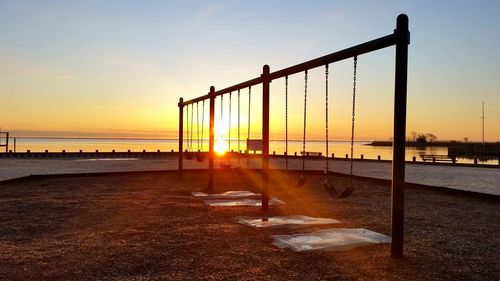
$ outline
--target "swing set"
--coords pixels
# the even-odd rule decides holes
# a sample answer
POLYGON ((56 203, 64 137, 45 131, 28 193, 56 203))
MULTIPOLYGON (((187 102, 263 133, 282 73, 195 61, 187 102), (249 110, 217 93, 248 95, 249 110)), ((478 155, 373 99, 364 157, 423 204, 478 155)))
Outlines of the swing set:
POLYGON ((184 159, 189 160, 195 160, 202 163, 205 159, 205 155, 202 151, 203 146, 204 124, 204 101, 202 101, 202 112, 201 135, 200 134, 199 109, 199 105, 197 101, 196 106, 196 136, 197 148, 196 153, 193 149, 193 129, 194 115, 193 117, 194 111, 194 104, 191 104, 191 113, 189 110, 189 106, 186 106, 186 136, 187 148, 184 152, 184 159))
MULTIPOLYGON (((325 173, 324 186, 329 193, 339 198, 348 197, 354 191, 353 180, 353 165, 355 130, 357 67, 358 56, 395 45, 394 133, 393 137, 392 190, 392 232, 391 255, 400 258, 403 254, 404 205, 405 155, 407 82, 408 46, 410 42, 410 34, 408 28, 408 17, 403 14, 398 16, 395 30, 391 34, 324 56, 289 67, 271 73, 268 65, 264 65, 262 74, 258 77, 217 91, 212 85, 208 94, 186 101, 181 97, 178 104, 179 110, 179 154, 178 158, 179 174, 182 176, 184 158, 202 162, 206 159, 198 155, 203 155, 204 100, 209 100, 209 137, 208 160, 208 190, 213 190, 214 180, 214 161, 215 155, 214 146, 215 104, 216 98, 220 96, 221 110, 221 123, 224 119, 223 102, 223 96, 229 93, 229 129, 231 125, 231 97, 233 92, 238 92, 238 153, 241 153, 240 140, 240 90, 248 88, 248 113, 247 146, 245 152, 248 160, 250 137, 250 120, 251 86, 262 84, 262 138, 261 142, 262 180, 262 209, 269 210, 269 142, 270 82, 281 78, 285 78, 285 170, 289 172, 288 133, 288 76, 302 72, 304 73, 303 131, 302 138, 302 166, 300 178, 294 186, 299 187, 304 185, 306 181, 306 175, 305 162, 307 157, 306 146, 306 141, 308 78, 308 71, 321 66, 325 67, 325 173), (329 100, 329 65, 353 57, 352 119, 351 129, 349 183, 345 189, 339 194, 329 180, 329 120, 328 116, 329 100), (198 148, 197 152, 193 152, 193 120, 194 104, 196 104, 197 116, 198 121, 198 102, 203 102, 202 112, 201 135, 199 133, 199 126, 197 121, 197 140, 198 148), (186 136, 187 148, 184 153, 184 134, 183 130, 184 108, 186 108, 186 136)), ((230 156, 222 167, 231 168, 230 156)), ((228 133, 229 150, 231 151, 231 129, 228 133)))
MULTIPOLYGON (((325 149, 326 153, 325 157, 325 175, 324 186, 328 193, 337 198, 345 198, 352 194, 354 190, 353 183, 353 172, 354 150, 355 115, 356 95, 357 56, 354 56, 353 84, 352 97, 352 116, 351 131, 350 154, 349 184, 340 194, 335 188, 331 182, 330 184, 328 175, 330 170, 329 167, 329 99, 329 64, 325 64, 325 149)), ((304 98, 303 121, 302 156, 302 172, 300 177, 294 187, 301 187, 306 183, 305 174, 305 163, 307 155, 306 148, 306 135, 307 113, 307 98, 308 72, 306 69, 304 79, 304 98)), ((287 173, 288 171, 288 91, 288 76, 285 76, 285 167, 287 173)))

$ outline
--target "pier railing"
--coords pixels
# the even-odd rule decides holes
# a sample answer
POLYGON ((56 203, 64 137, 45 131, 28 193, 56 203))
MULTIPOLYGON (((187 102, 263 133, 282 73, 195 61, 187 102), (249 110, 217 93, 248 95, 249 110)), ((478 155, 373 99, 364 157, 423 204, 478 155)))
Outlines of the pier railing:
POLYGON ((0 130, 0 147, 5 147, 5 151, 7 154, 9 147, 9 132, 1 132, 0 130), (5 139, 4 143, 3 141, 2 143, 2 139, 5 139))
POLYGON ((212 85, 208 93, 185 102, 181 97, 178 104, 179 110, 179 152, 178 165, 180 175, 182 175, 183 165, 183 114, 185 106, 209 99, 209 171, 208 188, 212 191, 214 182, 214 129, 215 99, 229 93, 257 85, 262 84, 262 152, 261 156, 262 164, 262 208, 267 210, 269 205, 269 139, 270 83, 274 80, 357 56, 389 47, 395 45, 395 62, 394 119, 392 177, 392 236, 391 253, 393 257, 399 257, 403 255, 404 207, 405 161, 406 115, 407 91, 407 74, 408 46, 410 42, 410 35, 408 27, 408 17, 403 14, 398 16, 395 30, 391 34, 336 52, 273 72, 268 65, 263 65, 261 76, 218 90, 212 85))

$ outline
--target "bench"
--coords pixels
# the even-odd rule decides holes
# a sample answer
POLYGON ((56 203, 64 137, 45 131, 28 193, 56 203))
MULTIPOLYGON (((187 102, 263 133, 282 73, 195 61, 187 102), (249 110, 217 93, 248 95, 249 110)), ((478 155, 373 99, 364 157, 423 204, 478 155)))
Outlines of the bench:
POLYGON ((322 153, 320 152, 311 152, 305 151, 307 152, 301 151, 300 154, 302 155, 314 157, 321 157, 322 155, 322 153))
POLYGON ((456 158, 455 157, 451 157, 447 155, 442 155, 424 154, 420 154, 422 161, 427 162, 425 161, 440 162, 449 162, 454 163, 456 162, 456 158))
POLYGON ((246 141, 247 151, 245 152, 250 153, 250 151, 253 151, 255 155, 256 153, 256 151, 262 151, 263 149, 263 141, 260 139, 247 139, 246 141))

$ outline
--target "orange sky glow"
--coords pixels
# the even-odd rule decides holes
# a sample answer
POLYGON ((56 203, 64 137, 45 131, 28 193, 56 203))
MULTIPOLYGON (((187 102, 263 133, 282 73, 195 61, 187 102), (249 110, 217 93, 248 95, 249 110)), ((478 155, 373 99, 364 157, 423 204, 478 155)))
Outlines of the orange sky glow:
MULTIPOLYGON (((319 1, 314 5, 299 2, 283 6, 273 1, 263 13, 260 2, 237 3, 175 2, 152 2, 143 5, 107 3, 73 2, 61 5, 57 2, 37 3, 11 1, 0 4, 0 90, 2 101, 0 128, 14 136, 73 137, 178 138, 178 103, 180 96, 187 100, 206 94, 212 85, 219 89, 258 77, 264 64, 270 64, 271 72, 392 33, 397 15, 403 12, 409 15, 411 36, 409 54, 407 132, 433 133, 441 140, 464 140, 477 141, 481 139, 481 103, 485 101, 485 137, 488 142, 500 140, 500 75, 500 38, 490 35, 500 33, 500 5, 497 1, 475 3, 440 1, 432 4, 405 2, 395 4, 364 2, 354 6, 330 1, 319 1)), ((388 140, 392 137, 394 72, 394 47, 359 56, 356 109, 356 140, 388 140)), ((345 140, 350 138, 352 107, 352 59, 330 65, 329 85, 330 139, 345 140)), ((325 75, 323 66, 309 71, 308 91, 307 135, 309 139, 323 139, 325 132, 325 75)), ((289 139, 301 139, 303 127, 304 73, 289 77, 289 139)), ((278 79, 271 82, 271 139, 285 139, 284 79, 278 79)), ((230 127, 232 140, 238 138, 237 93, 232 93, 231 122, 229 126, 229 96, 225 95, 221 122, 220 99, 216 100, 216 138, 228 138, 230 127)), ((252 91, 250 138, 261 138, 261 89, 258 85, 252 91)), ((241 92, 240 137, 245 140, 248 130, 248 91, 244 88, 241 92)), ((208 138, 208 101, 205 105, 204 138, 208 138)), ((194 123, 194 131, 202 125, 194 123)), ((198 117, 201 123, 201 102, 198 117)))

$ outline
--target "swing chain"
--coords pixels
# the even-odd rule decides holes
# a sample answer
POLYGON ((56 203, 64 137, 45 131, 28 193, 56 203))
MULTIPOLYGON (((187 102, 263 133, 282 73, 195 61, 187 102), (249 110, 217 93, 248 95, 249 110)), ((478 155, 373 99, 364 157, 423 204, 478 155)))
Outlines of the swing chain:
POLYGON ((186 108, 186 148, 189 152, 189 105, 187 105, 186 108))
POLYGON ((288 76, 289 75, 285 76, 285 151, 286 155, 285 157, 286 171, 288 171, 288 76))
MULTIPOLYGON (((247 135, 247 139, 250 139, 250 121, 251 105, 251 87, 249 87, 249 91, 248 108, 248 122, 247 135)), ((248 153, 248 149, 247 147, 247 151, 248 153)))
POLYGON ((329 155, 329 109, 328 105, 329 105, 328 95, 329 71, 329 66, 327 63, 325 66, 325 134, 326 156, 325 154, 326 162, 326 175, 328 174, 329 168, 329 163, 328 159, 329 155))
POLYGON ((304 84, 304 111, 303 130, 303 138, 302 151, 303 155, 302 160, 302 172, 304 172, 305 168, 305 163, 306 151, 305 146, 306 148, 306 127, 307 107, 307 96, 308 70, 305 70, 304 84))
POLYGON ((357 56, 354 56, 354 60, 353 79, 353 91, 352 112, 352 117, 351 136, 351 140, 350 155, 351 159, 350 164, 350 175, 354 174, 353 173, 353 163, 354 143, 355 123, 355 115, 356 95, 356 85, 357 65, 357 56))
POLYGON ((248 142, 250 138, 250 124, 251 106, 251 86, 249 86, 248 89, 248 120, 247 133, 246 152, 246 165, 249 166, 249 156, 250 150, 249 152, 248 142))
POLYGON ((196 121, 197 129, 197 149, 200 150, 200 137, 199 120, 199 105, 197 101, 196 106, 196 113, 197 111, 196 117, 197 123, 196 121))
POLYGON ((193 116, 194 110, 194 106, 192 103, 191 108, 191 116, 190 133, 190 151, 192 151, 193 134, 193 116))
POLYGON ((231 152, 231 117, 232 99, 232 92, 230 92, 229 95, 229 111, 228 124, 228 152, 231 152))
POLYGON ((202 120, 201 137, 201 150, 203 150, 203 146, 204 130, 204 114, 205 116, 204 110, 205 104, 205 100, 203 100, 202 103, 202 120))
POLYGON ((238 89, 238 153, 242 152, 240 150, 240 89, 238 89))

